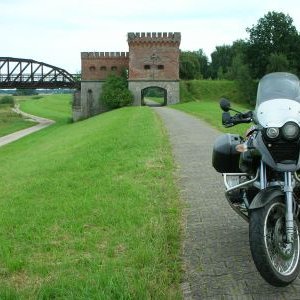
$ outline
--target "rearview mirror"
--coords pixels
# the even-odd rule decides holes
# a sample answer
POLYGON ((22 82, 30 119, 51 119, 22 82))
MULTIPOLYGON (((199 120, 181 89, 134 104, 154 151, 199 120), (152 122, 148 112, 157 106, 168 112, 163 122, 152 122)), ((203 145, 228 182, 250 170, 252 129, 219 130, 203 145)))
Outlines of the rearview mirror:
POLYGON ((220 106, 221 108, 224 112, 228 112, 229 111, 231 107, 230 108, 230 104, 229 100, 228 100, 225 98, 221 98, 220 102, 220 106))
POLYGON ((222 124, 225 125, 231 123, 231 118, 230 113, 227 112, 223 112, 222 117, 222 124))

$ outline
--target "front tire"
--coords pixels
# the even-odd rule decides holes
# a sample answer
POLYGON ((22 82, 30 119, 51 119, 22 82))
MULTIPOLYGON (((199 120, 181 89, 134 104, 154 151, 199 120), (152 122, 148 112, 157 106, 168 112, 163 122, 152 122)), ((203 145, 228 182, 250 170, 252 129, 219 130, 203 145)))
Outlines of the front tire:
POLYGON ((300 265, 299 261, 300 253, 299 226, 298 221, 294 220, 294 242, 288 245, 285 241, 285 206, 283 197, 276 197, 264 207, 251 211, 250 218, 249 236, 251 253, 256 267, 263 278, 272 285, 277 286, 286 286, 296 279, 300 270, 300 265))

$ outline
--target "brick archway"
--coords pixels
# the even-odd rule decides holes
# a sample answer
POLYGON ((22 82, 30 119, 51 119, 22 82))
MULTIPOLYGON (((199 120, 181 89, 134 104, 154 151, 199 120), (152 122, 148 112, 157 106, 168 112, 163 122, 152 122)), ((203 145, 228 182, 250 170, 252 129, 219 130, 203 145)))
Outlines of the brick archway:
POLYGON ((166 101, 165 105, 167 105, 174 104, 179 102, 179 81, 159 81, 155 82, 151 81, 129 81, 129 88, 133 94, 134 96, 134 105, 138 106, 142 105, 142 91, 149 88, 153 87, 157 87, 162 89, 166 91, 166 101))
POLYGON ((147 95, 147 92, 152 90, 155 89, 160 92, 163 96, 164 101, 163 102, 160 106, 164 106, 167 105, 167 90, 163 88, 156 86, 150 86, 152 87, 148 87, 141 90, 141 105, 145 105, 145 99, 147 95))

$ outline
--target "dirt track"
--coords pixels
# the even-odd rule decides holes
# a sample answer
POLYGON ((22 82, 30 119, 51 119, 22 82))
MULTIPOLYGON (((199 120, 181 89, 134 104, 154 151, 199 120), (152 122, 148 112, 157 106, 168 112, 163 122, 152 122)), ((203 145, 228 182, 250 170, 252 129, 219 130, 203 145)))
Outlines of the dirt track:
POLYGON ((255 267, 251 257, 248 239, 248 224, 231 209, 225 198, 223 185, 222 176, 215 171, 211 165, 211 156, 212 148, 215 138, 222 133, 213 129, 205 123, 187 114, 166 107, 154 108, 163 120, 168 131, 176 162, 179 166, 178 175, 180 182, 181 195, 186 204, 184 253, 183 253, 186 271, 185 280, 182 286, 185 299, 300 299, 300 281, 299 277, 290 287, 280 288, 275 288, 266 283, 260 276, 255 267))

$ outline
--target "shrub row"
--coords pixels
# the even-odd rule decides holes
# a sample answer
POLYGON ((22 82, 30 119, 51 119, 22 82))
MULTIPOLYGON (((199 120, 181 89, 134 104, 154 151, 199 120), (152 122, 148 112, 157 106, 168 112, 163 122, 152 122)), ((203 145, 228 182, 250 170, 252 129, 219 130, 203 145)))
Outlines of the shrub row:
POLYGON ((4 96, 0 98, 0 104, 10 104, 10 106, 14 106, 14 97, 12 96, 4 96))

